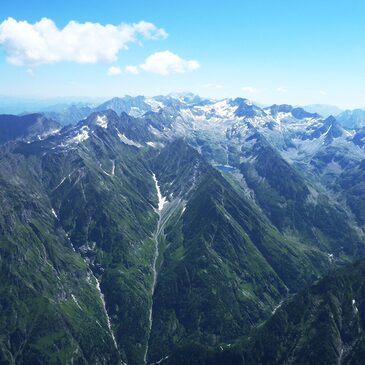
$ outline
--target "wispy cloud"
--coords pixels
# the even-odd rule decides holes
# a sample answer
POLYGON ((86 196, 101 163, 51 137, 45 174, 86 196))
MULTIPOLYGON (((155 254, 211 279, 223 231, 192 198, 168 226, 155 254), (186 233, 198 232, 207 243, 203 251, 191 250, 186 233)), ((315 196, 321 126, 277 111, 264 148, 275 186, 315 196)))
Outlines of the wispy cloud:
POLYGON ((108 77, 109 76, 116 76, 120 75, 122 71, 120 67, 114 66, 110 66, 107 72, 108 77))
POLYGON ((110 24, 104 25, 90 22, 82 23, 71 21, 61 30, 57 27, 53 20, 46 18, 32 24, 26 21, 19 21, 9 18, 0 23, 0 44, 4 47, 7 57, 7 62, 14 65, 35 65, 67 61, 85 64, 94 64, 100 62, 113 62, 117 60, 119 51, 127 49, 130 43, 138 43, 145 39, 149 40, 164 39, 168 35, 164 29, 160 28, 149 22, 141 21, 137 23, 116 25, 110 24))
POLYGON ((127 66, 126 71, 133 74, 137 74, 141 70, 146 72, 151 73, 162 75, 181 74, 198 69, 200 66, 199 62, 195 60, 186 60, 182 58, 178 55, 168 50, 160 52, 156 52, 149 56, 145 59, 144 63, 137 66, 127 66))
POLYGON ((254 87, 250 86, 245 86, 241 88, 242 91, 246 93, 252 94, 256 94, 260 92, 260 90, 254 87))
POLYGON ((327 95, 327 92, 323 90, 321 90, 320 89, 319 94, 323 96, 327 95))

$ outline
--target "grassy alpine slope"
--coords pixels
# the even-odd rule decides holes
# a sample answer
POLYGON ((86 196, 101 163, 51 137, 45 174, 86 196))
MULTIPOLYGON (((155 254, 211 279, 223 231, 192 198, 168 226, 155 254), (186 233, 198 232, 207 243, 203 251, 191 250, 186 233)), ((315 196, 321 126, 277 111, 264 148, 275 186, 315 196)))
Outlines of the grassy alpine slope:
POLYGON ((268 321, 255 329, 238 343, 231 346, 209 348, 196 344, 185 345, 178 350, 164 362, 164 364, 211 365, 225 364, 236 365, 265 364, 269 365, 284 364, 301 364, 305 365, 314 364, 362 364, 365 354, 365 260, 362 259, 341 269, 335 271, 326 276, 317 283, 303 290, 285 302, 268 321))
POLYGON ((310 191, 305 179, 263 143, 249 152, 256 155, 249 167, 242 149, 242 156, 236 156, 242 173, 256 195, 256 201, 249 199, 239 184, 225 177, 207 162, 198 152, 182 139, 151 142, 154 137, 147 119, 138 119, 108 111, 104 113, 94 113, 74 127, 69 127, 43 140, 30 143, 14 142, 2 147, 0 155, 1 212, 0 216, 1 284, 1 309, 0 357, 5 364, 51 363, 112 364, 121 361, 131 365, 155 362, 171 355, 171 359, 183 348, 209 349, 232 344, 271 316, 278 304, 289 295, 312 283, 335 266, 327 254, 336 248, 336 233, 343 228, 353 239, 347 241, 339 234, 338 263, 344 251, 346 261, 357 253, 358 239, 345 220, 346 215, 337 214, 324 203, 317 203, 316 208, 330 225, 337 225, 334 232, 322 230, 314 213, 306 208, 310 191), (313 237, 304 227, 315 220, 320 242, 313 242, 313 237), (154 173, 167 203, 158 211, 158 197, 154 173), (275 175, 276 169, 289 178, 280 182, 275 175), (284 198, 291 204, 289 213, 280 203, 284 198), (287 233, 295 222, 295 235, 287 233), (297 223, 302 219, 306 222, 301 226, 297 223))

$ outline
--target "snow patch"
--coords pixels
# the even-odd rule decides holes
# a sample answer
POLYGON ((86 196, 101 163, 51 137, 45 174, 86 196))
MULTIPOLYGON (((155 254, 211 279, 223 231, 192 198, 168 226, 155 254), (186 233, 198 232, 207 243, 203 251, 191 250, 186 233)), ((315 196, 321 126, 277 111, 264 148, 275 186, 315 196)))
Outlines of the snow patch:
POLYGON ((283 302, 283 300, 281 300, 277 306, 273 309, 272 314, 275 314, 278 309, 282 306, 283 302))
POLYGON ((239 106, 234 106, 230 104, 230 99, 225 99, 209 105, 201 106, 195 106, 193 110, 198 112, 203 113, 203 119, 212 121, 213 122, 218 122, 222 120, 231 119, 229 120, 236 119, 235 113, 239 106))
POLYGON ((169 357, 167 354, 166 356, 162 358, 156 362, 149 364, 152 365, 156 365, 160 364, 164 361, 168 359, 169 357))
POLYGON ((139 107, 135 107, 131 106, 129 111, 128 114, 133 117, 137 118, 142 116, 143 114, 143 109, 142 111, 139 107))
POLYGON ((71 176, 75 171, 76 170, 72 171, 69 175, 68 173, 68 176, 63 178, 61 181, 53 190, 54 191, 60 187, 66 179, 66 178, 70 178, 71 176))
POLYGON ((87 126, 83 126, 80 130, 78 134, 75 135, 75 136, 68 140, 68 144, 78 144, 88 139, 89 137, 89 127, 87 126))
POLYGON ((48 137, 59 133, 61 129, 62 128, 55 128, 57 129, 52 129, 42 134, 40 138, 38 139, 42 140, 48 137))
POLYGON ((61 186, 64 181, 65 181, 66 177, 64 177, 61 181, 53 190, 55 190, 60 186, 61 186))
POLYGON ((137 147, 138 148, 143 147, 137 142, 132 140, 127 137, 117 129, 117 134, 120 140, 125 144, 137 147))
POLYGON ((59 219, 54 209, 52 207, 51 211, 54 217, 58 220, 59 219))
POLYGON ((160 102, 152 98, 146 98, 144 102, 150 106, 152 111, 155 112, 159 112, 157 111, 161 110, 159 109, 164 107, 163 103, 160 102))
POLYGON ((152 174, 155 183, 158 199, 158 211, 161 211, 166 203, 167 203, 167 201, 166 197, 163 197, 161 193, 160 187, 158 183, 157 179, 154 173, 153 172, 153 176, 152 174))
POLYGON ((101 116, 98 115, 96 119, 96 124, 100 126, 102 128, 106 129, 108 126, 108 121, 106 116, 105 115, 101 116))
POLYGON ((110 160, 112 164, 111 171, 111 173, 109 173, 103 169, 102 164, 103 163, 99 163, 100 168, 104 174, 105 174, 110 177, 113 177, 115 173, 115 160, 110 160))
POLYGON ((109 330, 109 331, 111 335, 116 349, 118 349, 114 333, 111 326, 110 318, 106 309, 106 305, 104 297, 104 295, 101 290, 99 281, 94 275, 94 277, 96 281, 96 287, 99 293, 102 303, 105 315, 106 315, 107 323, 109 330))
POLYGON ((68 233, 66 233, 66 237, 71 246, 72 250, 75 252, 76 252, 75 248, 72 242, 69 237, 68 233))
POLYGON ((80 309, 82 309, 75 295, 73 294, 71 294, 71 296, 73 300, 79 308, 80 309))
POLYGON ((111 174, 113 177, 115 174, 115 160, 110 160, 112 161, 112 165, 111 174))

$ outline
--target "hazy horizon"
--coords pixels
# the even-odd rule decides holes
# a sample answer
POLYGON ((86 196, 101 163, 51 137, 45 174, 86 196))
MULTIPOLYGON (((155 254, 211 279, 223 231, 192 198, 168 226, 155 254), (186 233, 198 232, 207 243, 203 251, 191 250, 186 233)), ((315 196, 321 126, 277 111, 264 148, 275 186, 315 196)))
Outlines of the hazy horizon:
MULTIPOLYGON (((105 97, 95 96, 56 96, 48 97, 25 95, 16 96, 0 95, 0 103, 6 100, 10 104, 0 105, 0 113, 10 105, 12 107, 18 103, 22 103, 32 105, 33 102, 33 109, 28 110, 33 113, 39 107, 39 111, 42 111, 41 107, 48 108, 59 105, 71 106, 72 105, 82 104, 99 105, 111 99, 116 98, 133 97, 142 96, 146 97, 167 96, 175 94, 192 94, 197 95, 203 99, 220 101, 227 98, 220 98, 208 97, 204 95, 196 94, 189 91, 184 91, 180 92, 171 92, 167 94, 146 95, 140 94, 127 94, 104 96, 105 97)), ((356 108, 342 108, 337 105, 329 104, 311 103, 313 104, 291 104, 295 107, 309 107, 314 106, 337 109, 340 112, 347 110, 361 109, 365 110, 365 106, 356 108)), ((232 99, 239 98, 245 98, 254 104, 260 107, 268 107, 277 103, 264 103, 259 100, 254 100, 241 95, 228 97, 232 99)), ((13 112, 10 108, 8 112, 13 112)), ((27 112, 27 110, 22 110, 22 112, 27 112)), ((285 105, 289 103, 281 103, 285 105)))

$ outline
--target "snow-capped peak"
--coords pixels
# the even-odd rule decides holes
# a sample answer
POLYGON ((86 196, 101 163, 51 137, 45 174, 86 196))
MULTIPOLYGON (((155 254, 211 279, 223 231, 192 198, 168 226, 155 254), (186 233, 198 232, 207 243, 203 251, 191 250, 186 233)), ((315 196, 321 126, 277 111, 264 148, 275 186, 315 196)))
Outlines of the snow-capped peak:
POLYGON ((196 106, 194 107, 195 111, 199 111, 204 113, 207 119, 211 119, 217 121, 218 121, 222 119, 234 119, 235 117, 235 112, 238 108, 238 106, 236 106, 232 105, 229 99, 224 99, 217 102, 211 104, 200 106, 196 106))
POLYGON ((152 111, 155 112, 159 112, 157 111, 161 110, 159 109, 164 107, 163 103, 154 99, 155 98, 146 98, 144 102, 150 106, 152 111))

